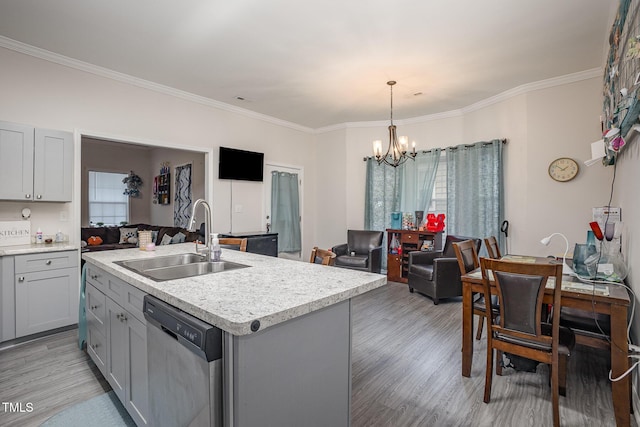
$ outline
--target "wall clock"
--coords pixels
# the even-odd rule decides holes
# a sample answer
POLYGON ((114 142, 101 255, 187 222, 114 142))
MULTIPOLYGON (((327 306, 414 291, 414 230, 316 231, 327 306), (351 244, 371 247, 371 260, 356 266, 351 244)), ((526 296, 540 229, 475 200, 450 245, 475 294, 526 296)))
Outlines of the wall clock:
POLYGON ((564 157, 553 160, 550 164, 548 170, 549 176, 553 179, 559 182, 566 182, 571 180, 577 176, 579 169, 579 165, 574 159, 564 157))

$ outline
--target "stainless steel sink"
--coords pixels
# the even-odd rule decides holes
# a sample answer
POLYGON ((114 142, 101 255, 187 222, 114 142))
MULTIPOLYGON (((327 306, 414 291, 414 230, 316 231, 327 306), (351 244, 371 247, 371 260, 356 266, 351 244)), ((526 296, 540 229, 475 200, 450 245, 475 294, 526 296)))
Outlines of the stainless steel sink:
POLYGON ((216 262, 203 262, 146 270, 143 273, 152 279, 158 281, 163 281, 196 276, 212 273, 216 273, 220 272, 248 267, 247 265, 225 261, 220 261, 216 262))
POLYGON ((185 254, 173 255, 134 260, 118 261, 115 263, 118 264, 134 271, 142 271, 150 269, 165 267, 182 265, 202 262, 206 262, 206 257, 202 255, 193 253, 187 253, 185 254))
POLYGON ((185 254, 158 257, 145 259, 122 261, 116 261, 115 263, 155 281, 164 281, 196 276, 249 267, 248 265, 241 264, 228 261, 211 262, 207 261, 205 257, 198 254, 189 253, 185 254))

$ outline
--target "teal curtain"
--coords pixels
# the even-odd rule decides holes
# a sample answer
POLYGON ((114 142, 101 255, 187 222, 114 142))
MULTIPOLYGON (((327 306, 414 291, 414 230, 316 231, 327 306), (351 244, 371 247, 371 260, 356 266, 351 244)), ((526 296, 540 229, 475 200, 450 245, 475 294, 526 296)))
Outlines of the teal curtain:
MULTIPOLYGON (((400 210, 400 196, 402 187, 401 182, 401 174, 398 168, 378 164, 375 158, 367 158, 366 163, 365 213, 365 229, 370 230, 384 231, 391 226, 391 213, 400 210)), ((386 269, 387 261, 387 257, 383 254, 381 268, 386 269)), ((383 248, 386 247, 386 232, 383 239, 383 248)))
POLYGON ((391 219, 391 213, 400 210, 400 196, 402 187, 401 182, 401 174, 398 168, 378 164, 375 158, 367 158, 366 163, 365 213, 365 229, 383 231, 390 227, 391 219))
POLYGON ((437 148, 424 152, 419 152, 413 161, 408 161, 399 167, 401 175, 402 189, 400 200, 400 210, 404 212, 413 212, 419 210, 427 213, 431 201, 437 172, 441 154, 441 149, 437 148))
POLYGON ((272 171, 272 178, 271 205, 271 214, 272 232, 278 233, 278 252, 301 252, 301 235, 299 206, 298 175, 286 172, 272 171))
MULTIPOLYGON (((500 231, 500 226, 504 218, 503 149, 503 142, 499 140, 493 140, 489 142, 480 142, 470 145, 462 145, 446 148, 447 180, 447 209, 446 230, 447 234, 457 234, 466 236, 482 238, 494 235, 499 239, 500 246, 504 248, 504 239, 500 231)), ((483 246, 482 252, 486 251, 483 246)))

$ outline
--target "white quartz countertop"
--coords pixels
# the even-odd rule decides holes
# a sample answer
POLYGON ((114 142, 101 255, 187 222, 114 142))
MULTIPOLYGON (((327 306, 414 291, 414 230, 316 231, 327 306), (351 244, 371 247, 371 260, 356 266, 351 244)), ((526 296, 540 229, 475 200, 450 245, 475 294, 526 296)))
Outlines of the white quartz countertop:
POLYGON ((125 249, 82 253, 83 259, 140 289, 200 319, 234 335, 252 334, 251 325, 256 320, 260 322, 259 332, 271 326, 354 297, 384 285, 387 281, 385 275, 357 271, 230 250, 223 250, 222 260, 244 264, 250 267, 188 278, 159 282, 147 278, 113 262, 118 261, 149 258, 184 253, 195 253, 194 243, 158 246, 154 252, 148 252, 137 249, 125 249))
POLYGON ((53 243, 49 244, 43 243, 41 244, 30 244, 24 245, 4 246, 0 246, 0 256, 7 256, 38 253, 71 250, 78 250, 80 246, 68 243, 53 243))

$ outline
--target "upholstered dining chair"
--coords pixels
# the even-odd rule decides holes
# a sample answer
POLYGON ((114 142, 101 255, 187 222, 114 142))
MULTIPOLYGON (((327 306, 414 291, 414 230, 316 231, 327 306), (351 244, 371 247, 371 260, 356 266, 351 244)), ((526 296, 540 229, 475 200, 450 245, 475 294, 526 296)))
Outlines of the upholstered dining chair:
POLYGON ((484 239, 484 242, 488 253, 488 257, 494 259, 500 259, 502 256, 498 243, 498 242, 495 236, 491 236, 484 239))
MULTIPOLYGON (((453 245, 461 275, 464 275, 480 267, 480 265, 476 249, 476 242, 473 240, 467 240, 459 242, 454 242, 453 245)), ((473 314, 479 317, 476 340, 480 340, 482 335, 483 327, 486 316, 486 307, 484 299, 484 295, 480 295, 479 299, 477 293, 473 303, 473 314)), ((495 308, 492 309, 492 320, 499 314, 497 304, 495 304, 495 308)))
MULTIPOLYGON (((559 408, 559 398, 560 390, 565 388, 567 359, 575 343, 575 336, 569 328, 560 327, 562 264, 534 264, 503 261, 486 258, 480 258, 485 295, 490 294, 492 281, 495 285, 499 299, 500 322, 490 324, 490 330, 487 336, 487 357, 484 402, 489 404, 491 393, 494 349, 538 361, 550 365, 551 372, 552 403, 553 421, 555 427, 560 425, 559 408), (546 286, 549 280, 556 281, 552 290, 554 308, 550 324, 543 322, 542 309, 546 286)), ((492 309, 490 299, 485 299, 487 313, 492 309)))
POLYGON ((336 254, 330 251, 321 249, 316 246, 312 249, 309 263, 316 263, 329 266, 333 266, 335 264, 336 254))
MULTIPOLYGON (((219 238, 219 242, 221 246, 225 247, 232 247, 236 246, 239 251, 244 252, 246 252, 247 244, 247 238, 219 238)), ((237 248, 232 248, 232 249, 236 249, 237 248)))

